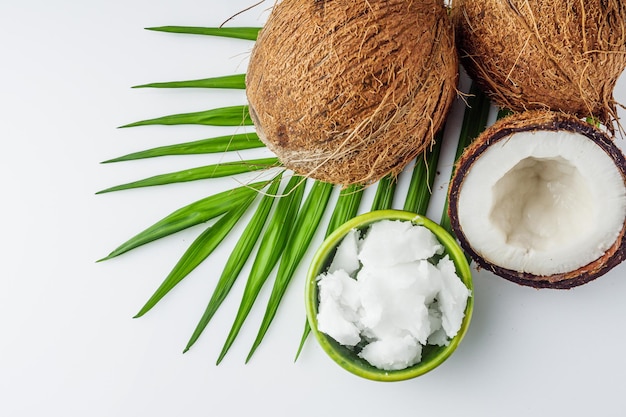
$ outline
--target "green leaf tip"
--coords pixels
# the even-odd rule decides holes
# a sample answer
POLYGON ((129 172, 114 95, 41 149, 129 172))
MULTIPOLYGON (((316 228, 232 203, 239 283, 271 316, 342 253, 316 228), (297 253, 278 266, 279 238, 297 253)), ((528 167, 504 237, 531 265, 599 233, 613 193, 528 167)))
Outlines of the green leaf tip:
POLYGON ((297 362, 298 358, 299 358, 303 350, 306 341, 311 331, 310 325, 309 324, 308 319, 307 319, 304 326, 303 333, 301 337, 300 343, 297 350, 296 354, 294 358, 294 363, 297 362))
POLYGON ((222 126, 251 126, 252 122, 247 105, 232 106, 217 108, 203 111, 177 114, 169 115, 135 122, 120 126, 119 128, 124 128, 153 125, 199 125, 222 126))
POLYGON ((110 163, 165 156, 207 154, 235 151, 264 147, 265 145, 254 132, 215 137, 153 148, 106 160, 100 163, 110 163))
POLYGON ((133 86, 131 88, 137 89, 144 88, 201 88, 224 89, 245 89, 245 74, 235 74, 226 76, 198 79, 192 80, 178 81, 160 82, 150 83, 133 86))
POLYGON ((140 180, 111 187, 97 192, 96 194, 101 194, 118 191, 178 183, 207 179, 227 177, 250 172, 268 169, 280 166, 278 158, 274 157, 228 162, 198 167, 170 173, 158 175, 140 180))
POLYGON ((170 291, 209 256, 219 245, 240 219, 253 201, 255 196, 251 195, 248 199, 222 216, 218 220, 195 239, 159 287, 136 315, 135 317, 141 317, 150 310, 170 291))
POLYGON ((222 37, 232 38, 255 41, 261 28, 259 27, 206 27, 184 26, 161 26, 159 27, 147 27, 146 30, 163 32, 185 34, 204 35, 222 37))
POLYGON ((209 196, 176 210, 151 226, 128 240, 113 251, 101 261, 111 259, 138 247, 161 238, 168 236, 187 228, 200 224, 217 217, 240 205, 252 196, 256 196, 260 190, 267 185, 268 180, 242 186, 209 196))

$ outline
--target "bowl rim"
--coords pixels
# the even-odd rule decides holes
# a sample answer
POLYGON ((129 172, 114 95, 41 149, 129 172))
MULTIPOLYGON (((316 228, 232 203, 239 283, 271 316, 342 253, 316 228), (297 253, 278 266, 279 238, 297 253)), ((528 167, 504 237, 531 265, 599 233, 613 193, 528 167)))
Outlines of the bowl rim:
POLYGON ((307 273, 307 279, 305 287, 305 303, 307 320, 311 331, 322 348, 331 359, 344 369, 358 376, 375 381, 398 381, 410 379, 424 374, 434 369, 443 363, 455 350, 467 332, 472 317, 474 301, 473 284, 470 266, 465 254, 453 236, 441 226, 423 215, 403 210, 388 209, 371 211, 357 216, 344 223, 327 236, 314 254, 307 273), (414 224, 426 227, 434 233, 454 263, 459 276, 470 291, 462 324, 456 336, 452 338, 447 346, 440 347, 435 355, 430 359, 401 370, 387 371, 373 367, 365 368, 348 359, 338 352, 333 344, 338 343, 325 334, 319 331, 316 318, 318 305, 317 292, 317 278, 332 252, 349 231, 356 228, 361 229, 381 220, 394 220, 409 221, 414 224))

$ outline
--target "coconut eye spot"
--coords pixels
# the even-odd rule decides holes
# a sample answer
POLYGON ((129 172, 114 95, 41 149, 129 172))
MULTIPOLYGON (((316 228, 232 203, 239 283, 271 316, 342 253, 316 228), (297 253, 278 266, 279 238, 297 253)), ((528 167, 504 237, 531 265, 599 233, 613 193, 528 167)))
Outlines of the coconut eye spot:
POLYGON ((574 271, 600 258, 618 238, 626 217, 626 187, 620 170, 604 149, 582 133, 568 131, 523 131, 511 135, 493 143, 477 156, 466 172, 457 202, 458 218, 464 237, 478 255, 489 263, 514 271, 546 276, 574 271))
POLYGON ((576 167, 569 161, 562 157, 548 158, 527 157, 518 163, 496 182, 492 189, 493 197, 493 205, 490 212, 490 218, 493 225, 501 231, 507 244, 515 246, 527 251, 534 250, 548 250, 587 232, 591 224, 590 220, 593 215, 589 185, 576 167))

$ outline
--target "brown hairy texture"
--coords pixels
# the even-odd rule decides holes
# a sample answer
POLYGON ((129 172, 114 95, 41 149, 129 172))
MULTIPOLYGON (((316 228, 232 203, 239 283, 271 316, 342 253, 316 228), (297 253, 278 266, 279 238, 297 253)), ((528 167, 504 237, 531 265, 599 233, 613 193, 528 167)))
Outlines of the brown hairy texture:
POLYGON ((436 131, 440 129, 456 94, 458 75, 458 61, 451 22, 441 0, 408 1, 404 0, 283 0, 274 7, 252 51, 246 79, 246 89, 252 117, 260 137, 279 158, 285 166, 302 175, 337 184, 370 184, 389 174, 396 175, 413 159, 432 143, 436 131))
POLYGON ((626 3, 622 0, 454 0, 451 13, 457 36, 457 43, 463 66, 497 105, 516 111, 531 109, 548 109, 570 113, 582 117, 595 117, 613 132, 617 114, 613 92, 617 80, 626 67, 626 3))
POLYGON ((586 136, 607 153, 615 163, 626 184, 626 160, 621 151, 607 134, 594 126, 568 114, 548 111, 535 110, 514 114, 500 120, 486 130, 473 142, 466 149, 456 164, 455 173, 451 181, 448 192, 449 202, 448 212, 453 230, 463 248, 480 266, 508 280, 522 285, 540 288, 567 289, 584 284, 601 276, 622 262, 626 256, 626 240, 624 236, 626 229, 626 222, 622 227, 621 233, 611 247, 598 259, 574 271, 548 276, 541 276, 503 268, 488 261, 475 251, 463 232, 457 215, 459 194, 466 176, 473 164, 491 144, 504 140, 514 133, 525 131, 572 131, 586 136))

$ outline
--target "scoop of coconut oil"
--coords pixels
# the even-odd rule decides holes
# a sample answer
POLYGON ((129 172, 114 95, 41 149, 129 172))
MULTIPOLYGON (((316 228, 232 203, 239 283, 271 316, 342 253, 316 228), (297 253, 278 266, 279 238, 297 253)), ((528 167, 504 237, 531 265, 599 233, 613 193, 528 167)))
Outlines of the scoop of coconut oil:
POLYGON ((376 367, 385 370, 399 370, 413 365, 421 361, 422 349, 427 344, 440 346, 447 345, 460 329, 470 292, 457 275, 454 264, 447 255, 443 256, 444 249, 432 232, 426 228, 406 221, 383 220, 372 224, 361 238, 359 231, 353 230, 346 235, 340 244, 328 270, 317 277, 319 290, 318 329, 345 346, 353 347, 360 357, 376 367))

